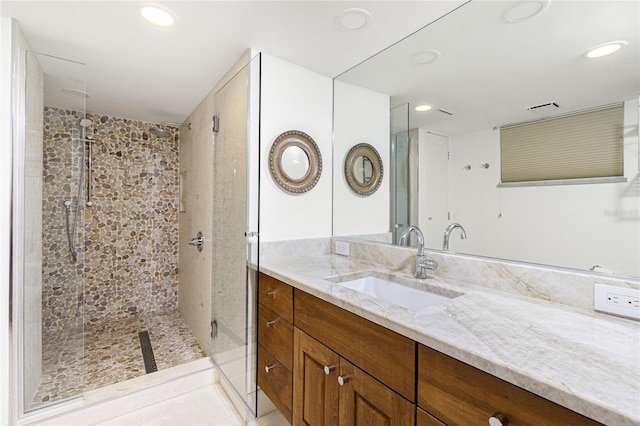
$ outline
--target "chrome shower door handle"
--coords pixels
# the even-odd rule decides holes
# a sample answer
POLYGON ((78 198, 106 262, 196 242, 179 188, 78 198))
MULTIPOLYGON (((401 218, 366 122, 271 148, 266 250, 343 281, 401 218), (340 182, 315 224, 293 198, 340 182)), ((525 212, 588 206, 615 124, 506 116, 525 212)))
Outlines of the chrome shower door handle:
POLYGON ((188 244, 197 247, 198 251, 202 251, 203 247, 203 235, 201 231, 198 231, 196 238, 191 239, 188 244))

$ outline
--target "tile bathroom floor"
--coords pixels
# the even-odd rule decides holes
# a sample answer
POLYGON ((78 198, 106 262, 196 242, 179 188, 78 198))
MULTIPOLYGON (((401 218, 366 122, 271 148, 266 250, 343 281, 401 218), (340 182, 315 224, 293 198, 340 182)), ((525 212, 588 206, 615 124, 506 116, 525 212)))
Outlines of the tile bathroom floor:
POLYGON ((289 426, 289 424, 279 412, 275 411, 245 424, 241 419, 219 384, 213 384, 159 403, 155 404, 109 420, 101 423, 97 423, 96 426, 140 426, 144 425, 167 426, 289 426))
POLYGON ((146 374, 138 332, 148 330, 158 370, 170 368, 205 356, 197 341, 177 310, 168 313, 156 314, 134 314, 128 317, 86 324, 71 330, 43 332, 43 370, 40 384, 30 408, 34 409, 53 401, 60 401, 79 396, 84 392, 123 381, 146 374))

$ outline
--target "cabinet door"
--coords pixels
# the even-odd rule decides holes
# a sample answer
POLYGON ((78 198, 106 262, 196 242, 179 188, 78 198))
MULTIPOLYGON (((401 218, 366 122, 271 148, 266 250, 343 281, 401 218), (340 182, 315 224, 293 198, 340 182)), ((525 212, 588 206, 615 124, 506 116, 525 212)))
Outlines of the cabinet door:
POLYGON ((398 394, 344 359, 340 359, 340 374, 339 378, 340 390, 339 398, 340 408, 340 426, 413 426, 415 417, 415 405, 411 403, 398 394))
POLYGON ((326 426, 338 426, 338 405, 339 391, 338 376, 339 356, 322 344, 298 329, 294 327, 294 392, 293 397, 294 401, 293 416, 295 425, 326 426))
POLYGON ((417 407, 416 416, 416 426, 447 426, 425 411, 417 407))

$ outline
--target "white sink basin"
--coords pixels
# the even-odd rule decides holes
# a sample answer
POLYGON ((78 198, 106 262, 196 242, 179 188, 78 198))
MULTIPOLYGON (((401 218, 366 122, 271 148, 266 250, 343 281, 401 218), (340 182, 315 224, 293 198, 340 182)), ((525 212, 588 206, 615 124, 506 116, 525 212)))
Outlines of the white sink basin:
POLYGON ((460 294, 455 294, 449 297, 423 290, 410 287, 372 275, 365 277, 337 282, 337 284, 376 298, 413 310, 417 310, 442 303, 460 294))

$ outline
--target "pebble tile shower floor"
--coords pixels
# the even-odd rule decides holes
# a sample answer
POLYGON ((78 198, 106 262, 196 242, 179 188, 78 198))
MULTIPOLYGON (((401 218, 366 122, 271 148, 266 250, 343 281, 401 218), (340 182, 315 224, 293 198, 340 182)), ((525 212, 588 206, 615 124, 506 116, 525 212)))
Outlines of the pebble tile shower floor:
POLYGON ((160 314, 134 314, 125 319, 117 319, 85 324, 84 329, 68 330, 61 332, 44 331, 43 336, 43 370, 41 382, 30 408, 33 409, 53 401, 59 401, 79 396, 84 392, 137 377, 145 374, 145 366, 138 332, 148 330, 158 370, 166 369, 201 358, 205 356, 197 341, 177 310, 168 313, 160 314))

